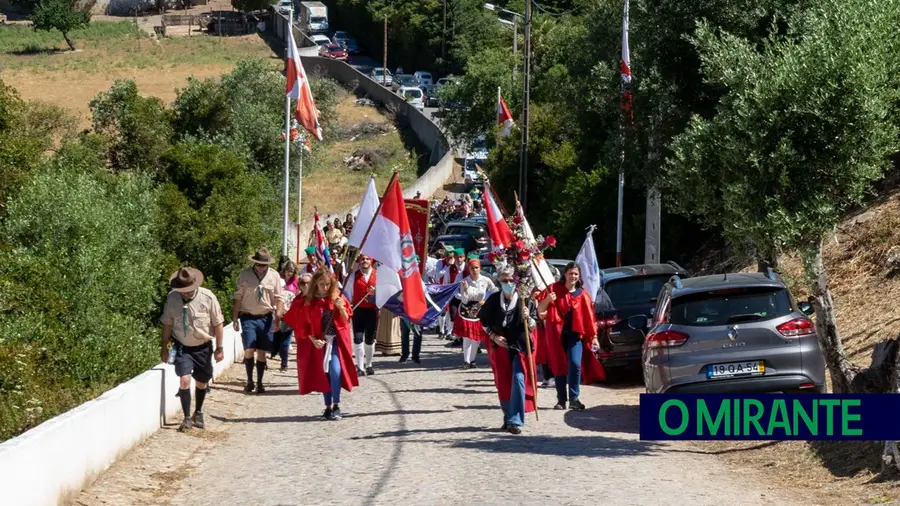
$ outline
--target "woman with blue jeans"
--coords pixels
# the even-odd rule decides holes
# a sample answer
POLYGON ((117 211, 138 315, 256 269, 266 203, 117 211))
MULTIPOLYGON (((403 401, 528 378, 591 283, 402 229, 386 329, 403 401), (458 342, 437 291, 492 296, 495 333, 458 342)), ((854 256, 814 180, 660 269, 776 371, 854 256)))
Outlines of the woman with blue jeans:
POLYGON ((540 317, 545 320, 545 334, 551 370, 554 374, 558 401, 554 409, 566 409, 567 400, 569 409, 582 410, 586 407, 580 400, 580 387, 582 383, 589 384, 602 379, 602 367, 591 349, 597 345, 597 326, 591 298, 582 288, 580 269, 576 263, 570 262, 564 269, 563 278, 549 287, 547 295, 540 304, 538 309, 540 317))
POLYGON ((297 361, 299 393, 303 395, 314 392, 322 392, 325 405, 324 418, 330 420, 340 420, 342 416, 340 405, 341 389, 349 391, 359 384, 352 356, 351 318, 352 309, 348 300, 339 291, 337 279, 328 271, 320 268, 313 276, 305 295, 294 300, 283 320, 294 329, 297 345, 297 361))

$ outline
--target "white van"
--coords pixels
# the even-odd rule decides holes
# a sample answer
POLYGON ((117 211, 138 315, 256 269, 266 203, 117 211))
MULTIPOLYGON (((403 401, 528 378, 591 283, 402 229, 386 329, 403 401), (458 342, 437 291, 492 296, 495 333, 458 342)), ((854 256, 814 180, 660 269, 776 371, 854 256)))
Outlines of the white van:
POLYGON ((421 111, 424 110, 425 105, 424 102, 424 94, 420 88, 416 87, 400 87, 397 93, 407 101, 412 106, 421 111))

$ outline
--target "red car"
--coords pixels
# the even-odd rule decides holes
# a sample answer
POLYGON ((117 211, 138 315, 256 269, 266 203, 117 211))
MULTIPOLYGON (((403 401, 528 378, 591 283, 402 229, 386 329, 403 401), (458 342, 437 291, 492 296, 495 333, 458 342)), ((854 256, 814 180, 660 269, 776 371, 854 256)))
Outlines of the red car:
POLYGON ((319 53, 320 56, 326 57, 343 61, 349 61, 349 56, 346 50, 341 46, 337 44, 329 44, 320 46, 319 53))

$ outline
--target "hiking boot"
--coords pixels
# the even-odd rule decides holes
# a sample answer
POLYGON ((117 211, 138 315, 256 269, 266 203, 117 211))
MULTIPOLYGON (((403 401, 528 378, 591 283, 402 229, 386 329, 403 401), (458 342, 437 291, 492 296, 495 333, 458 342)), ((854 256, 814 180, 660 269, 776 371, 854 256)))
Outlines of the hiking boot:
POLYGON ((257 385, 256 392, 258 394, 263 394, 267 391, 262 383, 260 383, 257 385))
POLYGON ((191 419, 193 426, 199 429, 205 429, 204 416, 202 412, 195 411, 191 419))
POLYGON ((255 388, 255 383, 251 380, 250 382, 249 380, 244 389, 245 393, 252 393, 255 388))
POLYGON ((322 416, 323 419, 330 420, 332 417, 332 411, 331 407, 326 407, 322 416))
POLYGON ((191 418, 187 417, 185 417, 181 423, 178 430, 182 432, 184 432, 192 428, 193 424, 191 418))
POLYGON ((572 399, 569 404, 569 408, 573 410, 582 410, 586 409, 585 405, 581 403, 578 399, 572 399))
POLYGON ((339 406, 335 406, 332 411, 331 414, 331 419, 334 420, 341 420, 342 418, 342 414, 340 409, 339 406))
POLYGON ((375 373, 374 367, 370 366, 365 369, 366 375, 374 375, 375 373))
POLYGON ((522 432, 520 427, 516 425, 509 425, 507 429, 507 431, 511 434, 517 435, 522 433, 520 432, 522 432))
POLYGON ((566 408, 566 403, 564 402, 558 402, 554 407, 555 410, 565 410, 566 408))

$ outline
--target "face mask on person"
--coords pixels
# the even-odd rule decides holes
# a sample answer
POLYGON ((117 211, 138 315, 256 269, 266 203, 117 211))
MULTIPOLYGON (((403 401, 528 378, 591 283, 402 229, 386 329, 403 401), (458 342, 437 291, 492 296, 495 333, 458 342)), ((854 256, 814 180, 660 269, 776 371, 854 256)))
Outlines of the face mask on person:
POLYGON ((503 293, 508 294, 512 294, 515 290, 516 286, 514 282, 502 282, 501 286, 503 293))

